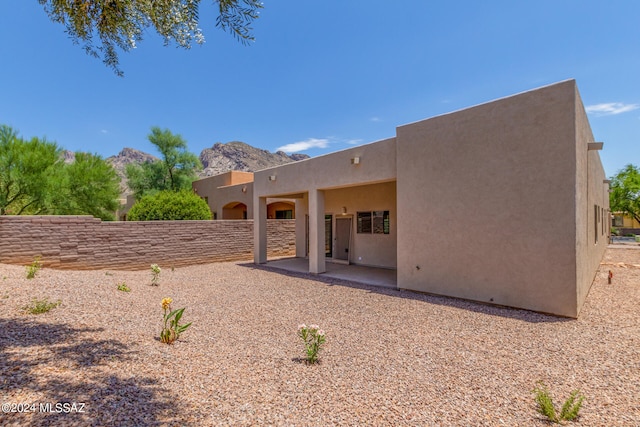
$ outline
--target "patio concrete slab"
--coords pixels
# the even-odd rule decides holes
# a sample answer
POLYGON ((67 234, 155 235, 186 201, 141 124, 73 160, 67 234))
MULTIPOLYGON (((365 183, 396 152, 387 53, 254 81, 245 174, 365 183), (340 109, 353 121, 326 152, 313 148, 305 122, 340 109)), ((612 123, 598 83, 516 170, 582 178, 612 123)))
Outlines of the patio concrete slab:
MULTIPOLYGON (((326 272, 319 274, 319 276, 339 279, 369 285, 393 288, 397 288, 397 274, 396 270, 371 267, 349 264, 351 265, 326 262, 326 272)), ((268 261, 266 265, 277 269, 293 272, 309 274, 309 263, 307 258, 284 258, 268 261)))

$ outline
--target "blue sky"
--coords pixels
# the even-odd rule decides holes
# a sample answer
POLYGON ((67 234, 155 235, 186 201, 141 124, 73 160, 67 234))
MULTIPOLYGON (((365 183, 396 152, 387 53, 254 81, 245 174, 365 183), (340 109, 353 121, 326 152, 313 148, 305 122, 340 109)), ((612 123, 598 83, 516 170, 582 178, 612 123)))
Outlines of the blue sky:
POLYGON ((156 154, 147 139, 151 125, 182 134, 195 154, 217 142, 242 141, 270 151, 281 149, 305 153, 314 156, 393 136, 397 126, 575 77, 597 141, 606 142, 601 156, 608 176, 630 163, 640 165, 640 45, 640 1, 545 0, 529 1, 322 0, 265 0, 261 16, 254 24, 255 42, 246 47, 215 26, 215 16, 208 0, 204 0, 200 15, 206 42, 187 51, 165 46, 151 31, 133 52, 120 54, 123 79, 68 40, 63 27, 50 21, 36 0, 1 0, 0 5, 0 123, 12 126, 24 137, 44 136, 68 150, 94 152, 108 158, 127 146, 156 154))

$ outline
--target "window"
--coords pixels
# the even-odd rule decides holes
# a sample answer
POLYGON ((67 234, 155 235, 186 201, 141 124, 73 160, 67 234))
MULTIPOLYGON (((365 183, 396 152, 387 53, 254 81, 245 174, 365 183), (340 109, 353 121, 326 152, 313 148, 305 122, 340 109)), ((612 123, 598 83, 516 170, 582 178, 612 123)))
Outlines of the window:
POLYGON ((598 244, 599 234, 600 209, 598 205, 594 205, 594 227, 595 240, 594 244, 598 244))
POLYGON ((293 217, 293 210, 276 210, 275 213, 275 218, 278 219, 292 219, 293 217))
POLYGON ((372 218, 371 212, 357 212, 357 233, 372 233, 372 218))
POLYGON ((624 223, 623 219, 623 215, 614 215, 613 218, 613 224, 611 224, 615 227, 623 227, 624 223))
POLYGON ((357 212, 357 233, 362 234, 390 234, 390 225, 389 210, 385 211, 361 212, 357 212))

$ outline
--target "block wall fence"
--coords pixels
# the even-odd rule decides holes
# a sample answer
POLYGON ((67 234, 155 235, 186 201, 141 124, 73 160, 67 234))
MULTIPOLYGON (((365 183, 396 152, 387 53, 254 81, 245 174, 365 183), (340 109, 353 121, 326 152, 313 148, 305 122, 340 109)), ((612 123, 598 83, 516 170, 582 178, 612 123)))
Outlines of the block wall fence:
MULTIPOLYGON (((41 256, 43 265, 50 268, 83 270, 88 269, 147 269, 152 262, 166 266, 180 266, 227 261, 249 260, 253 258, 253 220, 223 221, 148 221, 104 222, 90 216, 0 216, 0 263, 26 265, 32 262, 36 256, 41 256)), ((295 256, 295 220, 268 220, 268 253, 270 257, 295 256)))

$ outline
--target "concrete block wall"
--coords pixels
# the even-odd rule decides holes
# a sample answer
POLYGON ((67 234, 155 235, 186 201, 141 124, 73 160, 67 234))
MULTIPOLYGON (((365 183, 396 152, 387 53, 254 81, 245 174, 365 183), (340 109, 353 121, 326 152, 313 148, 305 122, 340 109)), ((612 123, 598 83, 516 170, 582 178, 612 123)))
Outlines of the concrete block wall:
MULTIPOLYGON (((35 256, 41 256, 43 265, 50 268, 69 269, 147 269, 152 262, 168 266, 179 266, 226 261, 249 260, 253 258, 253 221, 248 220, 234 221, 174 221, 104 222, 90 216, 0 216, 0 263, 27 265, 32 262, 35 256)), ((268 252, 270 257, 295 256, 295 220, 268 220, 268 252)))

